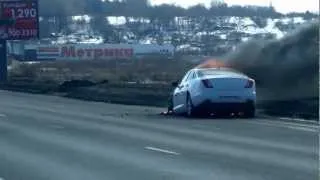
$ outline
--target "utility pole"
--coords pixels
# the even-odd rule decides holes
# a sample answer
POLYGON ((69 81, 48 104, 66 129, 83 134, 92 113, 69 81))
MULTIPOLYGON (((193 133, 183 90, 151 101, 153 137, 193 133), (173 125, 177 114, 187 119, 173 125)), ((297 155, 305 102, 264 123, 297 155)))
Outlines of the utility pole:
POLYGON ((6 40, 0 40, 0 83, 6 83, 7 81, 7 55, 6 48, 7 50, 6 45, 6 40))

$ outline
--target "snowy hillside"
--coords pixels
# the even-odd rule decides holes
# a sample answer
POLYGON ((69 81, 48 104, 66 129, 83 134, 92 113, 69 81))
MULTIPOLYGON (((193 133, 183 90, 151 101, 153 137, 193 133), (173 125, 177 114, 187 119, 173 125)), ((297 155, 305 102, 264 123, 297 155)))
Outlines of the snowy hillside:
POLYGON ((234 48, 239 43, 255 38, 262 38, 267 39, 280 38, 300 25, 306 23, 306 20, 301 17, 297 17, 276 19, 266 18, 234 17, 222 17, 204 18, 200 17, 196 18, 177 17, 167 22, 154 21, 146 18, 135 18, 120 16, 119 17, 111 16, 105 17, 105 27, 101 23, 102 28, 98 30, 93 28, 91 24, 93 18, 87 15, 81 16, 74 16, 70 18, 68 23, 70 31, 69 33, 62 33, 54 32, 52 42, 57 44, 72 43, 91 43, 98 44, 106 42, 111 43, 146 44, 172 44, 176 47, 177 51, 192 53, 219 54, 234 48))

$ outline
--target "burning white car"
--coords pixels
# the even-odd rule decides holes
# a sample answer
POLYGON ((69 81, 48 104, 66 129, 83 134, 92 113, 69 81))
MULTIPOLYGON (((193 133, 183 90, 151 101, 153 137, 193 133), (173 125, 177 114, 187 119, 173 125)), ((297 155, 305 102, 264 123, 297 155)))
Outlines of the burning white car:
POLYGON ((190 117, 196 115, 202 115, 206 113, 210 114, 229 113, 238 113, 243 115, 248 118, 253 118, 255 115, 256 93, 255 81, 246 75, 229 68, 194 68, 187 72, 181 81, 173 83, 175 89, 172 95, 172 99, 170 100, 169 111, 171 111, 175 114, 185 114, 190 117))

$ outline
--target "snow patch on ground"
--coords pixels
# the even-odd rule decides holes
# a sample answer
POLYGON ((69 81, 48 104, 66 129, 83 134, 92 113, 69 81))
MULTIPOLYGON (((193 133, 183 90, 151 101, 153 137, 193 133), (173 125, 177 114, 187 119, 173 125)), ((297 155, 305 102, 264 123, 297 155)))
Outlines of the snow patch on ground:
POLYGON ((89 23, 92 18, 88 15, 81 15, 79 16, 72 16, 72 20, 75 21, 81 21, 82 20, 86 22, 87 23, 89 23))
POLYGON ((106 17, 109 23, 110 24, 116 26, 123 25, 127 23, 126 20, 127 19, 123 16, 110 16, 106 17))

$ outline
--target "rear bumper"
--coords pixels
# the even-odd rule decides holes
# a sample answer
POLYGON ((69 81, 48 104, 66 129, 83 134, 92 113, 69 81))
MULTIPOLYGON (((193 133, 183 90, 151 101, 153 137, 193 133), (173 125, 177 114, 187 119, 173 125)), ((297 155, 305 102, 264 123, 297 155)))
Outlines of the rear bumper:
POLYGON ((234 103, 218 102, 220 103, 214 102, 209 101, 211 100, 207 100, 200 104, 196 107, 194 108, 198 111, 205 112, 217 113, 224 112, 228 113, 235 112, 244 112, 248 110, 248 108, 255 108, 255 102, 251 100, 245 101, 247 102, 234 103))
POLYGON ((215 105, 216 104, 220 104, 224 105, 225 104, 233 106, 234 105, 240 105, 249 101, 251 101, 255 102, 256 100, 256 92, 251 90, 247 90, 245 91, 225 91, 205 92, 201 92, 191 93, 191 95, 192 101, 195 106, 198 106, 202 104, 211 104, 215 105))

